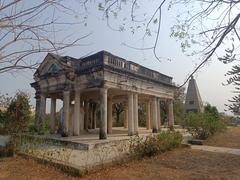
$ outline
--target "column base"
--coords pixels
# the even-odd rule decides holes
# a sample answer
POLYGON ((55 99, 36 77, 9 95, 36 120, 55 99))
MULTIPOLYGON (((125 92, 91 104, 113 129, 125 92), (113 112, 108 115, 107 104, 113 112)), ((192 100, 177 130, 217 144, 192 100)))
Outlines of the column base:
POLYGON ((100 132, 99 135, 99 139, 107 139, 107 136, 105 132, 100 132))
POLYGON ((158 131, 158 129, 154 128, 152 129, 152 133, 157 133, 158 131))
POLYGON ((79 136, 81 134, 77 133, 73 133, 73 136, 79 136))
POLYGON ((112 131, 107 131, 107 134, 112 134, 112 131))
POLYGON ((134 132, 130 132, 129 131, 128 136, 132 136, 136 134, 134 132))

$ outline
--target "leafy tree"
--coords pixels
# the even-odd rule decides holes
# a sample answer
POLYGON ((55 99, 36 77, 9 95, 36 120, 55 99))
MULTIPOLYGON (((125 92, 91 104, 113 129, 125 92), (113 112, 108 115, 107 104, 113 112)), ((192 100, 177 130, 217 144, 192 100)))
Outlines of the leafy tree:
POLYGON ((11 97, 7 94, 1 94, 0 97, 0 108, 4 108, 1 110, 3 110, 8 107, 12 99, 12 97, 11 97))
POLYGON ((27 126, 29 121, 31 117, 31 114, 29 102, 29 96, 24 92, 19 91, 13 99, 7 109, 6 114, 7 119, 6 117, 5 127, 7 132, 10 133, 19 133, 27 131, 27 126))
POLYGON ((210 136, 211 136, 217 132, 218 132, 225 128, 225 125, 223 121, 218 117, 218 118, 214 115, 212 113, 206 112, 190 112, 187 114, 186 121, 186 125, 189 132, 196 138, 202 139, 206 139, 210 136))
POLYGON ((168 117, 167 112, 168 112, 167 107, 166 101, 160 101, 160 108, 161 120, 161 124, 164 125, 165 125, 165 124, 167 121, 167 115, 168 117))
POLYGON ((179 124, 181 125, 183 124, 184 108, 185 93, 183 92, 185 92, 185 88, 183 87, 176 89, 174 95, 174 101, 173 103, 175 124, 179 124))
POLYGON ((240 87, 239 89, 240 81, 240 65, 234 65, 230 71, 228 71, 227 75, 230 76, 230 77, 225 85, 233 84, 231 85, 233 85, 235 89, 234 93, 237 94, 229 100, 229 104, 226 104, 227 110, 229 110, 236 115, 240 115, 240 87))
MULTIPOLYGON (((138 50, 152 50, 158 62, 162 60, 157 53, 157 48, 161 33, 162 21, 166 15, 162 12, 169 9, 168 13, 175 8, 177 9, 179 13, 176 17, 177 21, 176 24, 171 27, 171 32, 170 36, 178 41, 183 52, 189 55, 199 55, 200 62, 196 66, 192 72, 188 75, 181 87, 185 85, 192 75, 214 58, 217 59, 225 64, 230 63, 239 59, 238 47, 240 46, 240 36, 239 32, 240 26, 239 22, 240 16, 239 10, 240 6, 240 1, 230 0, 176 0, 172 0, 168 1, 164 0, 158 1, 142 0, 144 1, 136 0, 108 0, 110 1, 98 0, 98 9, 104 12, 104 16, 107 20, 107 24, 111 29, 119 31, 125 31, 130 30, 132 34, 136 34, 143 33, 142 41, 146 41, 147 38, 154 39, 150 46, 136 47, 132 47, 131 45, 123 44, 129 47, 138 50), (118 25, 111 23, 114 19, 118 20, 118 25), (124 8, 125 13, 121 14, 124 8), (116 25, 113 28, 112 24, 116 25), (153 11, 148 9, 154 9, 153 11)), ((226 107, 234 113, 239 115, 240 101, 240 95, 238 87, 239 81, 240 66, 239 64, 235 66, 227 73, 230 77, 227 84, 232 84, 235 86, 236 94, 229 102, 228 106, 226 107)), ((93 1, 88 0, 84 0, 84 6, 93 1)))
POLYGON ((238 59, 239 55, 236 50, 239 45, 240 40, 239 31, 239 20, 240 16, 239 9, 239 1, 227 0, 228 1, 214 0, 207 0, 209 1, 201 0, 197 1, 191 0, 175 0, 177 1, 172 1, 172 5, 180 4, 184 4, 186 8, 186 11, 181 13, 178 17, 178 23, 172 28, 172 32, 171 36, 179 40, 184 51, 189 47, 193 47, 195 48, 191 55, 198 54, 202 55, 202 60, 192 73, 190 75, 186 81, 187 82, 191 75, 204 65, 209 61, 214 58, 218 59, 224 63, 229 63, 234 61, 238 59), (196 49, 200 49, 197 52, 196 49))
POLYGON ((215 106, 211 106, 209 103, 205 106, 204 107, 204 112, 206 112, 212 114, 214 117, 219 118, 219 113, 216 107, 215 106))
POLYGON ((146 127, 146 117, 147 119, 146 114, 146 104, 145 103, 141 103, 140 105, 139 103, 138 110, 139 126, 141 127, 146 127))
POLYGON ((113 104, 113 112, 116 116, 116 124, 119 125, 120 123, 120 116, 121 114, 124 110, 124 104, 122 103, 117 103, 113 104))
POLYGON ((164 60, 157 53, 157 48, 161 34, 162 22, 169 14, 175 13, 177 22, 171 28, 171 32, 170 36, 174 38, 179 42, 180 46, 185 54, 190 47, 192 50, 188 55, 194 55, 198 54, 200 61, 189 75, 181 86, 185 85, 193 74, 200 68, 204 66, 209 61, 214 58, 218 59, 224 63, 228 63, 237 60, 239 56, 236 50, 239 45, 240 40, 239 29, 240 28, 239 21, 240 16, 239 9, 240 1, 228 0, 224 1, 220 0, 169 0, 171 1, 163 0, 158 1, 142 0, 107 0, 109 1, 101 0, 97 1, 83 0, 83 4, 87 9, 93 2, 97 4, 98 9, 103 12, 103 16, 106 20, 109 27, 115 31, 130 31, 133 35, 136 34, 139 38, 139 33, 142 33, 142 38, 143 44, 147 44, 147 46, 137 46, 137 47, 126 44, 123 45, 138 50, 152 50, 157 60, 159 61, 164 60), (176 14, 176 9, 180 13, 176 14), (151 41, 147 41, 148 37, 151 41))

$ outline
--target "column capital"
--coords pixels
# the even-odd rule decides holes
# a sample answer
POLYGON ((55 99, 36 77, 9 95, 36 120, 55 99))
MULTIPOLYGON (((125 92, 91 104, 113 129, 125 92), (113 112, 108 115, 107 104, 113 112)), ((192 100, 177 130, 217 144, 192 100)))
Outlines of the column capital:
POLYGON ((99 90, 101 94, 106 94, 108 90, 108 88, 106 87, 102 87, 104 88, 100 88, 99 90))
POLYGON ((108 100, 112 100, 113 99, 113 95, 108 95, 108 100))
POLYGON ((153 96, 151 98, 150 96, 150 101, 153 101, 157 100, 157 97, 153 96))
POLYGON ((127 94, 128 95, 132 95, 135 94, 131 91, 128 91, 127 94))
POLYGON ((77 92, 81 92, 83 90, 79 88, 75 88, 74 91, 77 92))
POLYGON ((68 91, 63 91, 64 96, 65 95, 69 95, 70 93, 69 89, 68 91))
POLYGON ((46 93, 41 93, 38 95, 42 98, 46 98, 46 93))
POLYGON ((137 97, 138 95, 138 93, 133 93, 133 95, 137 97))

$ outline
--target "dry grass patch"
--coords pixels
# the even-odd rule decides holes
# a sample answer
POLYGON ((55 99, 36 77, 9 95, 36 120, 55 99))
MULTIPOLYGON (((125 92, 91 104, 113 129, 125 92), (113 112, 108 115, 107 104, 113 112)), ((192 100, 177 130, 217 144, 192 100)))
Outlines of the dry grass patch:
MULTIPOLYGON (((155 179, 221 179, 240 179, 240 156, 218 153, 213 153, 183 148, 167 152, 156 156, 136 159, 132 160, 127 163, 125 163, 101 170, 83 177, 82 179, 96 179, 99 180, 114 179, 118 180, 127 179, 135 180, 140 179, 144 180, 155 179)), ((0 159, 0 179, 55 179, 59 180, 66 179, 81 179, 80 177, 71 177, 51 167, 40 164, 32 160, 24 159, 20 157, 15 157, 13 158, 8 158, 0 159)))
POLYGON ((211 137, 203 143, 206 145, 214 146, 223 147, 235 148, 240 149, 240 127, 230 127, 232 128, 228 128, 224 131, 220 133, 218 133, 211 137))

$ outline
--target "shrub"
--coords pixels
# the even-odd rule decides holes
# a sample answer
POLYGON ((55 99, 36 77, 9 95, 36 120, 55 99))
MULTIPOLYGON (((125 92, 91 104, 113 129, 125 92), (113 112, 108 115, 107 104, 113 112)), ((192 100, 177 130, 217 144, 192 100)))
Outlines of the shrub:
POLYGON ((206 139, 210 136, 223 129, 224 129, 225 126, 222 120, 216 114, 216 113, 205 112, 203 113, 195 113, 191 112, 187 114, 186 121, 186 125, 188 130, 195 138, 202 139, 206 139))
POLYGON ((136 136, 131 139, 130 146, 130 153, 134 155, 143 156, 150 156, 173 149, 179 147, 182 141, 182 135, 178 132, 171 131, 167 131, 165 132, 160 132, 156 135, 146 136, 148 137, 142 137, 136 136))
POLYGON ((4 111, 0 110, 0 134, 5 134, 6 132, 5 127, 7 116, 6 115, 6 111, 4 111))
POLYGON ((29 102, 29 97, 26 93, 22 92, 18 92, 11 102, 8 108, 7 109, 6 114, 7 116, 6 129, 8 133, 18 133, 25 132, 27 129, 28 122, 30 119, 30 114, 31 114, 29 102))

